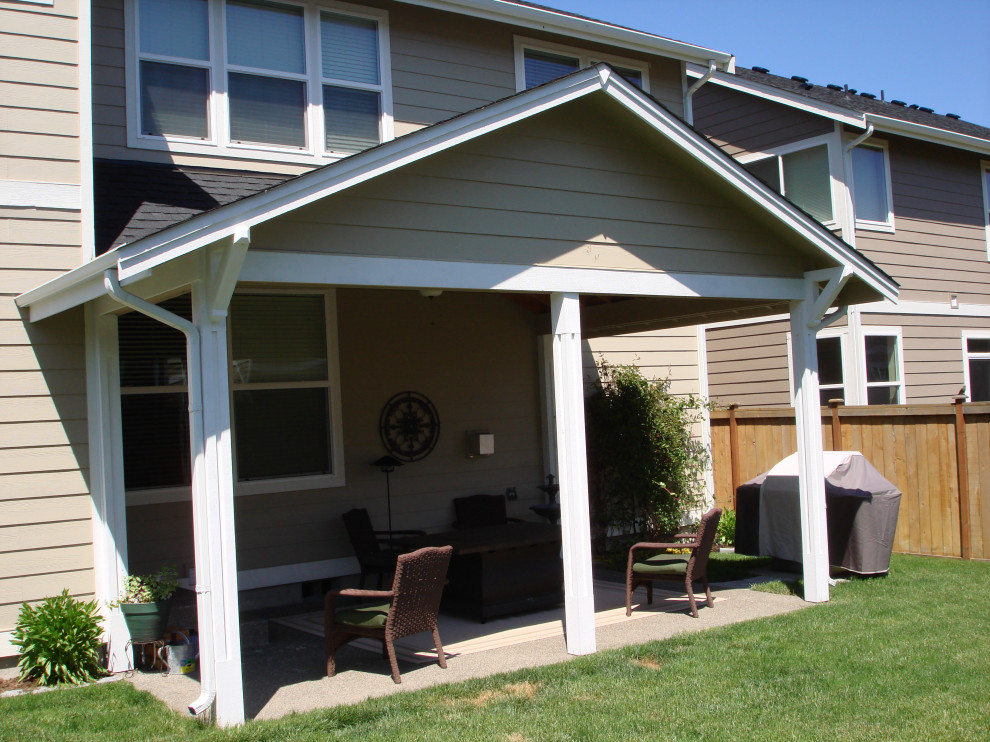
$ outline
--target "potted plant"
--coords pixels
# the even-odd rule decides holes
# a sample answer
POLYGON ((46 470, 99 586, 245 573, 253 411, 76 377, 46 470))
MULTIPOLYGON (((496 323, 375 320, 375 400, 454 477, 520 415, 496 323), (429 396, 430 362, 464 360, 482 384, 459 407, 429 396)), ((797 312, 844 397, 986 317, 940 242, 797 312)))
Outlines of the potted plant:
POLYGON ((117 604, 120 608, 128 628, 133 643, 157 641, 163 637, 167 625, 172 598, 178 585, 177 572, 173 566, 164 566, 156 574, 140 575, 130 575, 125 578, 117 604))

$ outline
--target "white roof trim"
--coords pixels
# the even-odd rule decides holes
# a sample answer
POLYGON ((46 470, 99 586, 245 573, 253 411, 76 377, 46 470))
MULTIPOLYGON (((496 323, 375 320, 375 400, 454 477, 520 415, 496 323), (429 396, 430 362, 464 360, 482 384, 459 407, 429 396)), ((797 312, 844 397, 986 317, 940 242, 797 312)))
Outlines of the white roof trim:
MULTIPOLYGON (((709 82, 727 88, 765 99, 817 115, 829 118, 854 127, 866 129, 865 115, 841 107, 814 100, 804 96, 720 72, 716 72, 709 82)), ((702 67, 694 64, 687 64, 687 75, 693 77, 700 77, 707 73, 707 66, 702 67)))
POLYGON ((42 301, 57 312, 90 299, 93 282, 107 268, 116 267, 123 286, 140 278, 153 268, 258 224, 472 139, 592 93, 603 91, 708 169, 749 197, 755 204, 781 221, 802 239, 842 265, 853 266, 856 276, 884 297, 897 300, 897 284, 861 254, 832 235, 796 207, 787 202, 668 111, 603 65, 598 65, 442 123, 418 131, 298 177, 273 188, 200 215, 112 251, 17 297, 17 305, 28 308, 42 301))
POLYGON ((990 140, 980 138, 934 127, 875 114, 867 113, 865 119, 867 123, 872 123, 877 131, 896 134, 984 154, 990 154, 990 140))
POLYGON ((501 0, 397 0, 403 3, 436 9, 563 35, 576 39, 616 46, 649 54, 674 57, 680 60, 702 63, 707 66, 709 60, 714 59, 719 68, 732 72, 735 68, 735 57, 731 54, 690 44, 600 21, 577 17, 556 9, 525 6, 501 0))
MULTIPOLYGON (((876 130, 990 155, 990 140, 873 113, 857 112, 782 90, 773 86, 739 78, 733 75, 717 72, 709 81, 718 85, 837 121, 855 128, 866 129, 871 122, 876 130)), ((707 72, 707 67, 688 63, 686 72, 690 77, 700 77, 707 72)))

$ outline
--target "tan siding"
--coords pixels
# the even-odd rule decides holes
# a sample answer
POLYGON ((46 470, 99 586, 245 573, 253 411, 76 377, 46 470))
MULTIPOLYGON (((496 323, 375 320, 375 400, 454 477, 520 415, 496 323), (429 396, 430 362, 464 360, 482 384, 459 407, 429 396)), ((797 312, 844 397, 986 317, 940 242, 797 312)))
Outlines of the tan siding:
MULTIPOLYGON (((239 570, 352 556, 339 516, 352 507, 367 507, 379 528, 386 522, 384 476, 368 464, 382 454, 377 422, 382 406, 396 392, 409 388, 427 395, 438 408, 442 432, 436 449, 424 459, 391 474, 393 521, 396 528, 443 529, 453 523, 452 497, 482 492, 502 493, 510 486, 518 488, 519 501, 508 503, 510 515, 536 520, 528 506, 544 501, 536 487, 544 481, 540 419, 538 349, 534 315, 505 296, 448 292, 430 301, 415 291, 338 290, 339 338, 343 396, 344 449, 347 483, 346 487, 235 498, 239 570), (468 459, 464 448, 465 431, 487 429, 495 435, 496 454, 490 458, 468 459), (391 362, 367 343, 369 337, 377 338, 391 362)), ((128 507, 129 556, 132 570, 155 568, 163 562, 192 564, 191 514, 188 503, 128 507), (160 527, 167 518, 170 528, 160 527)))
POLYGON ((798 256, 760 228, 748 215, 727 204, 671 157, 634 133, 616 138, 616 119, 598 114, 594 100, 556 110, 432 157, 429 162, 411 166, 258 227, 252 236, 254 249, 324 251, 422 258, 646 270, 709 272, 712 266, 749 275, 791 275, 800 270, 798 256))
POLYGON ((587 342, 583 354, 583 362, 586 378, 597 379, 597 366, 601 359, 611 365, 636 365, 647 379, 669 379, 671 383, 670 391, 675 394, 695 394, 699 393, 697 335, 693 327, 670 330, 638 333, 592 339, 587 342))
POLYGON ((895 227, 894 235, 858 230, 856 246, 901 283, 901 300, 946 302, 950 294, 956 294, 962 304, 990 304, 990 262, 988 262, 980 162, 979 155, 905 139, 891 138, 889 145, 895 227))
POLYGON ((56 595, 67 588, 72 596, 81 599, 92 599, 94 586, 92 569, 77 569, 61 572, 0 579, 0 630, 10 630, 14 627, 22 602, 36 603, 48 596, 56 595))
POLYGON ((790 405, 786 334, 790 327, 785 321, 723 328, 709 329, 707 333, 707 358, 709 381, 709 392, 711 399, 723 405, 735 403, 745 406, 790 405))
POLYGON ((695 127, 712 139, 731 155, 747 152, 759 152, 832 132, 835 128, 828 119, 723 88, 713 84, 707 84, 697 92, 694 99, 695 127))

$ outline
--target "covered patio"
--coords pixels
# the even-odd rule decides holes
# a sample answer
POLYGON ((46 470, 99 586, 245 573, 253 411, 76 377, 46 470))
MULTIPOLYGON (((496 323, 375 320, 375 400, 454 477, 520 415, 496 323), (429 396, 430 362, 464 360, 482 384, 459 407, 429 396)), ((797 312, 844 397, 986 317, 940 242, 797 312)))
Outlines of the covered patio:
MULTIPOLYGON (((831 307, 896 297, 896 284, 877 267, 753 177, 648 96, 600 65, 398 139, 143 237, 19 297, 33 321, 85 304, 91 488, 94 505, 97 598, 112 601, 127 570, 165 558, 187 564, 198 605, 202 685, 190 712, 214 708, 224 726, 244 721, 244 672, 238 625, 240 591, 352 575, 356 565, 339 525, 339 513, 353 506, 369 507, 382 528, 382 476, 368 465, 382 453, 376 423, 382 402, 403 389, 429 390, 452 432, 412 474, 397 504, 402 526, 442 531, 449 523, 451 497, 513 486, 530 498, 549 473, 559 476, 567 654, 593 653, 612 629, 595 628, 584 426, 584 341, 591 337, 789 311, 792 319, 806 600, 829 599, 815 336, 831 307), (189 484, 132 492, 125 479, 124 398, 161 390, 122 382, 123 318, 140 314, 177 331, 186 351, 175 366, 160 364, 188 395, 189 484), (296 330, 317 327, 328 350, 275 380, 264 363, 296 330), (322 430, 321 463, 285 473, 266 447, 300 431, 322 430), (507 453, 479 463, 463 456, 463 433, 491 427, 507 453), (274 426, 285 409, 299 415, 321 408, 313 424, 274 426), (162 304, 182 298, 186 309, 162 304)), ((110 651, 123 654, 127 630, 117 612, 110 616, 110 651)))

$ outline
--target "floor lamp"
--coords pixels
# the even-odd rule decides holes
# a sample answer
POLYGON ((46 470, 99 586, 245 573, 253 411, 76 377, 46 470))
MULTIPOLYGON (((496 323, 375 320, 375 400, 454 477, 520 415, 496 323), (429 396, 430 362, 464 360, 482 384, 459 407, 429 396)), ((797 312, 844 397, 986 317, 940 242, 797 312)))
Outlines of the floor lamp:
POLYGON ((372 466, 378 467, 386 476, 387 507, 388 527, 388 543, 390 551, 392 547, 392 519, 391 508, 390 485, 390 473, 394 471, 396 467, 402 466, 402 462, 398 460, 390 455, 385 455, 373 462, 372 466))

